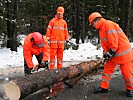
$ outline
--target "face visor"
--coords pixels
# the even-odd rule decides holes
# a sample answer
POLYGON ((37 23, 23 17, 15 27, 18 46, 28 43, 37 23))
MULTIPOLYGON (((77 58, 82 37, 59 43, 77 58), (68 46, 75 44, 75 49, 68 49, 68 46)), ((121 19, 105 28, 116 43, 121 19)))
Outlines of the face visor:
POLYGON ((44 42, 40 44, 33 44, 38 47, 43 47, 44 46, 44 42))

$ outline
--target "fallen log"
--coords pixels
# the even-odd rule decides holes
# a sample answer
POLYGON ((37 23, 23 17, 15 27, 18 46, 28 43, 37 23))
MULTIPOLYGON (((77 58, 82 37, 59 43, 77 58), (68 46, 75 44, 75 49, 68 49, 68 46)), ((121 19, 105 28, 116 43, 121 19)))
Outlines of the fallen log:
MULTIPOLYGON (((89 70, 79 74, 77 77, 74 77, 70 79, 66 82, 66 81, 63 82, 71 88, 73 88, 78 82, 81 78, 82 78, 88 73, 92 70, 103 66, 102 64, 102 60, 100 60, 92 67, 94 68, 90 67, 89 66, 90 69, 89 70)), ((81 65, 84 66, 84 62, 79 65, 81 65), (83 64, 83 65, 82 65, 82 64, 83 64)))
POLYGON ((10 99, 8 100, 17 100, 22 99, 29 95, 30 94, 34 93, 35 92, 40 89, 47 87, 49 87, 56 83, 63 81, 67 81, 66 80, 74 78, 83 74, 85 75, 85 74, 94 69, 100 67, 102 67, 103 66, 98 63, 102 61, 100 60, 96 60, 98 61, 91 61, 83 62, 79 64, 73 65, 65 68, 52 70, 44 70, 27 76, 18 78, 15 79, 10 81, 10 82, 6 84, 5 89, 6 96, 10 99))

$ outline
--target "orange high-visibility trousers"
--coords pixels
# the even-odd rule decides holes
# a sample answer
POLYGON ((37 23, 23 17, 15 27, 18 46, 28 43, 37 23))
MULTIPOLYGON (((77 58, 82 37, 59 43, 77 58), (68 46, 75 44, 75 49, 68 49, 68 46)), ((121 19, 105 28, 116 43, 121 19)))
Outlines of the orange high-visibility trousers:
POLYGON ((62 68, 63 58, 63 54, 64 48, 50 48, 50 69, 55 69, 55 65, 56 59, 57 57, 57 68, 62 68))
MULTIPOLYGON (((120 69, 122 74, 124 78, 126 89, 131 90, 133 90, 133 84, 132 69, 132 62, 130 61, 124 64, 120 64, 120 69)), ((115 69, 118 64, 113 62, 111 60, 107 62, 106 63, 104 67, 104 71, 102 77, 101 87, 107 89, 108 89, 110 80, 111 80, 111 77, 115 69)))

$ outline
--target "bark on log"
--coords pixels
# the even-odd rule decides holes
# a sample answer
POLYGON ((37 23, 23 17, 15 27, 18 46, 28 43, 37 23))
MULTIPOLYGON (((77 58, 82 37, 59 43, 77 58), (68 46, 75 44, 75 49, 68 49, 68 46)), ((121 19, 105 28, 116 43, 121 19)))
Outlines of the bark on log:
POLYGON ((6 94, 9 99, 10 100, 17 100, 22 99, 29 95, 30 94, 35 92, 40 89, 51 86, 56 83, 70 79, 71 79, 78 76, 80 74, 84 74, 85 72, 85 74, 92 70, 97 68, 102 67, 101 60, 96 60, 98 61, 91 61, 83 62, 79 64, 73 65, 65 68, 52 70, 46 70, 35 73, 24 77, 17 78, 13 80, 12 80, 8 83, 6 84, 5 91, 6 94))

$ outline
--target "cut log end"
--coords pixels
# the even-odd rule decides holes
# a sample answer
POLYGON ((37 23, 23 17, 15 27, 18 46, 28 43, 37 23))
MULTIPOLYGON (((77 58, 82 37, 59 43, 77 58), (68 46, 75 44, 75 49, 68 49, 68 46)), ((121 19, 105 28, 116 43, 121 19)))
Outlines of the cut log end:
POLYGON ((6 95, 9 99, 10 100, 19 100, 21 94, 20 91, 19 87, 12 81, 11 81, 5 85, 5 91, 6 95))

